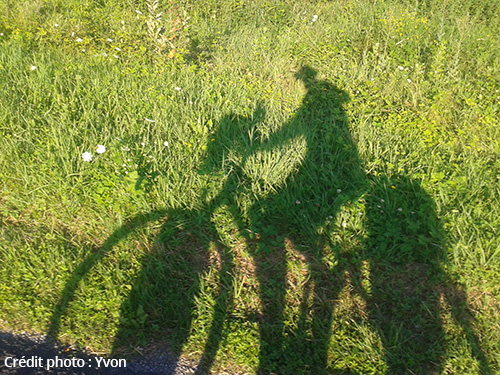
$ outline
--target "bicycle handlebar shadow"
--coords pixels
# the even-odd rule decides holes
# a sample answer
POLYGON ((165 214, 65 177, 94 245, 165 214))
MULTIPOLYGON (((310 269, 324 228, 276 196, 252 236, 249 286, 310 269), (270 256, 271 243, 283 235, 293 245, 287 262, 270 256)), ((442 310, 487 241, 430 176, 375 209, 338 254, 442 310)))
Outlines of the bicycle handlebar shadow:
MULTIPOLYGON (((201 196, 205 202, 199 210, 177 209, 157 210, 131 218, 77 267, 62 293, 51 320, 49 334, 54 337, 59 333, 61 321, 82 280, 119 242, 151 221, 164 220, 154 242, 157 252, 144 258, 142 269, 127 300, 122 306, 122 322, 112 351, 117 352, 128 334, 142 333, 144 316, 158 326, 167 322, 177 357, 188 338, 195 308, 194 301, 201 288, 201 275, 209 268, 214 252, 222 261, 218 269, 223 278, 213 310, 211 324, 197 374, 208 373, 213 364, 222 339, 224 323, 228 316, 232 300, 234 261, 231 249, 213 245, 219 241, 210 216, 222 205, 227 207, 253 258, 260 291, 261 310, 258 319, 260 337, 258 374, 281 373, 313 374, 356 373, 355 369, 335 369, 329 354, 331 345, 333 313, 340 293, 346 285, 345 275, 349 273, 354 285, 363 285, 361 262, 369 265, 371 291, 358 287, 357 291, 366 301, 368 318, 379 334, 388 373, 395 375, 411 371, 418 373, 438 373, 443 367, 445 348, 443 327, 440 318, 443 297, 455 312, 468 309, 465 297, 447 277, 443 267, 446 236, 436 216, 432 200, 419 185, 403 176, 374 178, 367 176, 348 128, 348 120, 343 105, 350 100, 347 94, 327 81, 318 80, 315 69, 305 66, 295 75, 307 89, 301 106, 287 123, 267 133, 261 132, 259 124, 265 121, 265 111, 259 106, 250 118, 234 115, 224 118, 207 148, 209 157, 200 169, 201 174, 221 173, 227 177, 217 193, 205 191, 201 196), (345 243, 336 243, 320 233, 329 217, 336 218, 342 207, 360 200, 365 194, 368 198, 365 224, 369 235, 362 252, 354 255, 345 243), (305 286, 296 327, 286 326, 287 254, 284 238, 303 254, 310 278, 305 286), (265 175, 256 180, 250 166, 266 162, 271 173, 278 164, 272 164, 272 155, 291 148, 290 160, 285 177, 274 184, 265 175), (338 262, 333 269, 325 266, 325 247, 334 252, 338 262), (380 212, 374 199, 382 199, 392 206, 390 214, 380 212), (242 210, 239 199, 242 195, 251 196, 251 202, 242 210), (255 193, 255 184, 263 184, 263 195, 255 193), (134 313, 151 306, 150 315, 134 313), (176 308, 166 305, 166 301, 177 300, 176 308), (124 319, 136 315, 137 321, 124 319), (259 235, 252 239, 250 233, 259 235)), ((488 361, 481 349, 470 322, 463 314, 455 314, 484 373, 489 371, 488 361)))

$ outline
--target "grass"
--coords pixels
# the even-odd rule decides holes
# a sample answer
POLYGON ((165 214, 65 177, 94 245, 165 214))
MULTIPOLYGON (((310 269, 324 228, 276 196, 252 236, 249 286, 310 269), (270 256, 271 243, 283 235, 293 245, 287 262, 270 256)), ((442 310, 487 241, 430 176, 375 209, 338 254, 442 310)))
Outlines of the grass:
POLYGON ((0 326, 4 329, 37 331, 109 355, 121 356, 157 345, 200 362, 198 373, 243 372, 254 374, 495 374, 500 372, 500 258, 500 160, 499 1, 468 2, 342 1, 337 2, 275 1, 159 1, 155 8, 152 1, 21 1, 0 4, 0 255, 0 326), (91 163, 81 159, 83 151, 94 154, 91 163), (97 145, 104 145, 107 152, 96 154, 97 145))

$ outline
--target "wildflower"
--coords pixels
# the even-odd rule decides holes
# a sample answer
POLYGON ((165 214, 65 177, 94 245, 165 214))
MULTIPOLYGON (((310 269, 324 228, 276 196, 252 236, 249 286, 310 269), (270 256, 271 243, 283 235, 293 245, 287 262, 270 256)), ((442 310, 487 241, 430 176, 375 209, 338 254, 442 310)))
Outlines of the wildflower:
POLYGON ((118 59, 119 57, 117 55, 113 55, 114 58, 118 59))
POLYGON ((137 13, 142 15, 143 14, 140 10, 136 10, 136 14, 137 13))
POLYGON ((383 199, 381 199, 380 202, 383 203, 386 201, 383 199))
POLYGON ((193 103, 190 99, 189 104, 193 104, 193 103))
POLYGON ((380 209, 382 207, 380 205, 376 205, 378 206, 376 207, 380 209))
POLYGON ((346 228, 347 227, 347 223, 343 222, 342 225, 342 227, 346 228))
POLYGON ((298 200, 296 200, 295 204, 296 203, 298 206, 301 202, 298 200))
POLYGON ((401 66, 399 66, 398 67, 400 70, 404 70, 405 68, 401 66))
POLYGON ((106 147, 103 145, 98 145, 96 151, 99 154, 101 154, 105 152, 106 151, 106 147))
POLYGON ((111 38, 107 38, 108 43, 109 42, 113 42, 113 40, 111 38))
POLYGON ((121 20, 121 24, 124 25, 125 23, 125 21, 123 20, 121 20))
POLYGON ((142 144, 140 145, 145 146, 145 143, 143 142, 140 143, 142 144))
POLYGON ((165 141, 164 144, 165 147, 168 147, 169 145, 168 141, 165 141))
POLYGON ((74 41, 79 42, 83 42, 83 39, 79 38, 78 38, 74 41))
POLYGON ((316 15, 314 15, 312 21, 313 22, 315 22, 317 20, 318 16, 316 15))
POLYGON ((75 33, 76 32, 72 32, 71 35, 71 37, 74 37, 75 33))
POLYGON ((400 208, 396 209, 400 212, 402 212, 402 208, 400 208))
POLYGON ((31 66, 30 69, 32 71, 36 70, 36 66, 31 66))
POLYGON ((173 88, 177 91, 180 91, 182 89, 178 87, 173 88))
POLYGON ((115 47, 115 50, 120 51, 122 50, 118 47, 115 47))
POLYGON ((408 83, 412 83, 411 79, 408 78, 407 81, 408 83))
POLYGON ((90 152, 84 152, 83 154, 82 152, 82 156, 81 154, 83 160, 87 162, 90 162, 91 161, 93 156, 92 155, 90 152))
POLYGON ((341 189, 340 189, 338 189, 336 190, 339 195, 342 191, 341 189))
POLYGON ((55 28, 56 27, 60 26, 58 24, 54 24, 55 28))

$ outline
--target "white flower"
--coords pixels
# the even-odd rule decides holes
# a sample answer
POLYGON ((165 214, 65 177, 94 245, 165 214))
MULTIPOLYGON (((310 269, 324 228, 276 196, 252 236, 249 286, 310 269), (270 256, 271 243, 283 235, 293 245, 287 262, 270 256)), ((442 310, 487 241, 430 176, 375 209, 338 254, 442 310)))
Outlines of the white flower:
POLYGON ((405 68, 401 66, 399 66, 398 67, 400 70, 404 70, 405 68))
POLYGON ((338 189, 336 190, 339 195, 342 191, 341 189, 340 189, 338 189))
POLYGON ((76 33, 72 32, 71 36, 72 38, 75 34, 76 33))
POLYGON ((380 202, 383 203, 386 201, 383 199, 381 199, 380 202))
POLYGON ((137 13, 142 15, 143 14, 140 10, 136 10, 136 14, 137 13))
POLYGON ((90 162, 91 161, 93 156, 92 155, 90 152, 85 152, 83 153, 82 154, 82 159, 87 162, 90 162))
POLYGON ((312 21, 313 22, 315 22, 317 20, 318 16, 316 15, 314 15, 312 21))
POLYGON ((296 203, 298 206, 301 202, 298 200, 296 200, 295 204, 296 203))
POLYGON ((31 66, 30 69, 32 71, 36 70, 36 66, 31 66))
POLYGON ((83 42, 83 39, 79 38, 78 38, 74 41, 79 42, 83 42))
POLYGON ((111 38, 107 38, 108 43, 109 42, 113 42, 113 40, 111 38))
POLYGON ((182 89, 178 87, 173 88, 177 91, 180 91, 182 89))
POLYGON ((165 147, 168 147, 169 145, 168 141, 165 141, 164 144, 165 147))
POLYGON ((412 83, 411 78, 410 80, 408 77, 407 82, 412 83))
POLYGON ((140 145, 145 146, 145 143, 143 142, 140 143, 142 144, 140 145))
POLYGON ((100 154, 104 153, 106 151, 106 147, 103 145, 98 145, 98 146, 96 150, 97 153, 100 154))
POLYGON ((347 227, 347 223, 343 222, 342 225, 342 227, 346 228, 347 227))
POLYGON ((400 208, 396 209, 400 212, 402 212, 402 208, 400 208))
POLYGON ((125 23, 125 21, 123 20, 121 20, 121 24, 124 25, 125 23))
POLYGON ((113 55, 114 58, 118 59, 119 57, 117 55, 113 55))
POLYGON ((60 26, 58 24, 54 24, 55 28, 56 27, 60 26))
POLYGON ((120 51, 122 50, 118 47, 115 47, 115 50, 120 51))

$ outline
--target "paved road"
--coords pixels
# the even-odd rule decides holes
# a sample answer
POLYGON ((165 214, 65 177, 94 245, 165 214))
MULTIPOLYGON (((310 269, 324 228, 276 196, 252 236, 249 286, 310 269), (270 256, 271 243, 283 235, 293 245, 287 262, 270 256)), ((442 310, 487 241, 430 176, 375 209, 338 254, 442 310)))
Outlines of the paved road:
POLYGON ((6 332, 0 332, 0 374, 15 375, 41 375, 45 374, 68 375, 137 375, 141 374, 150 375, 186 375, 195 373, 195 368, 171 355, 165 354, 158 354, 130 360, 120 359, 110 360, 106 358, 67 349, 59 345, 52 340, 44 336, 38 336, 27 334, 14 334, 6 332))

